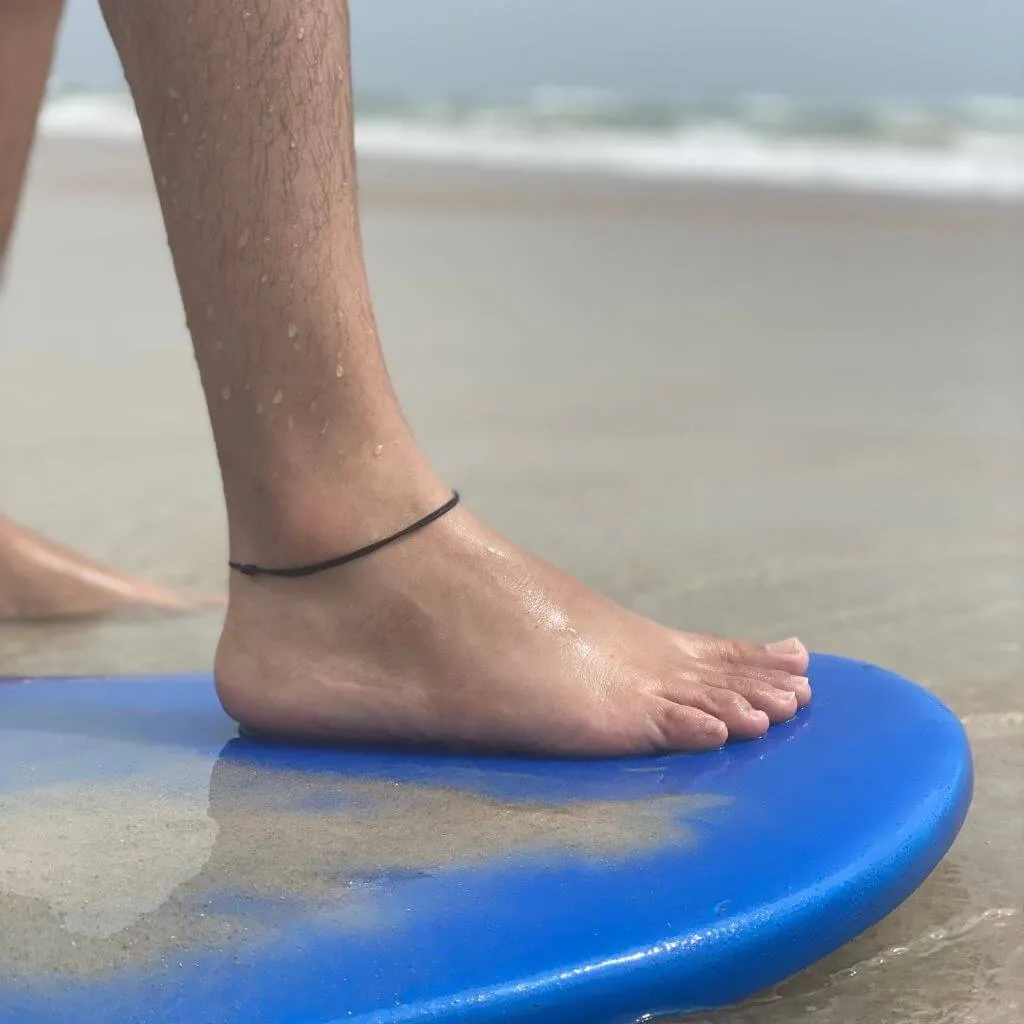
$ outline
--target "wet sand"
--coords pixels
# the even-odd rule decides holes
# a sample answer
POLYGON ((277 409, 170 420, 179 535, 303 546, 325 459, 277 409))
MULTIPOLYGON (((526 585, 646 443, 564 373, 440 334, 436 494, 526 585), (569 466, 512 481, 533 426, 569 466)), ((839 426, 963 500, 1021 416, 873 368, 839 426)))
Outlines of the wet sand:
MULTIPOLYGON (((928 886, 875 931, 785 987, 782 998, 713 1018, 717 1021, 941 1021, 1016 1022, 1024 1011, 1024 875, 1018 856, 1024 823, 1024 206, 661 184, 367 162, 363 167, 364 220, 372 278, 393 375, 414 427, 436 462, 475 508, 509 535, 640 611, 683 626, 766 639, 798 632, 813 647, 873 660, 924 682, 967 720, 978 759, 978 796, 963 837, 928 886)), ((102 559, 174 586, 223 590, 226 552, 215 461, 152 188, 137 147, 48 141, 41 145, 0 311, 0 509, 102 559)), ((211 614, 168 620, 144 614, 65 628, 0 626, 0 673, 166 671, 209 666, 219 618, 211 614)))

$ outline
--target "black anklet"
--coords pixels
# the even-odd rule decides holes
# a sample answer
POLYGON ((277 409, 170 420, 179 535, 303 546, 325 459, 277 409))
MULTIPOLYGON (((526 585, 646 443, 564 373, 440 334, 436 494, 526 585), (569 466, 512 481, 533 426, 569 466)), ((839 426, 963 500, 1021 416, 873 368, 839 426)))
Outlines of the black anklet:
POLYGON ((426 516, 390 536, 372 543, 347 554, 320 562, 292 568, 269 568, 247 563, 229 562, 230 568, 246 576, 264 575, 289 578, 304 577, 338 567, 373 553, 398 540, 429 525, 455 508, 460 499, 458 492, 454 492, 452 497, 443 505, 426 516))

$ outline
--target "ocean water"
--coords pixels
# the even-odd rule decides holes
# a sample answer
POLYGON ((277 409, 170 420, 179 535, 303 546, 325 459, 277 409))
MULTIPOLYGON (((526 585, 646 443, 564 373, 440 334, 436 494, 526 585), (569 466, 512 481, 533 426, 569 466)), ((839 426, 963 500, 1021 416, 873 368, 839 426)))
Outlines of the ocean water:
MULTIPOLYGON (((717 180, 1005 200, 1024 199, 1024 96, 966 96, 940 101, 886 100, 828 103, 756 94, 720 102, 656 103, 597 90, 538 89, 518 99, 498 103, 426 96, 360 96, 356 139, 361 153, 392 158, 601 173, 663 179, 717 180)), ((42 113, 41 130, 48 135, 131 139, 139 136, 139 126, 128 94, 53 90, 42 113)))

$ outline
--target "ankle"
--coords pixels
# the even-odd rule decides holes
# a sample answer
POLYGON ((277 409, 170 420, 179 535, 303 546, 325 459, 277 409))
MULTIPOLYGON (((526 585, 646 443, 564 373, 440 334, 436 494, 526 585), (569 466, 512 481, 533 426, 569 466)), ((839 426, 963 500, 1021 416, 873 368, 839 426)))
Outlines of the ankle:
POLYGON ((286 479, 281 475, 250 495, 248 501, 228 501, 231 560, 273 567, 285 567, 305 564, 338 556, 397 532, 444 503, 453 493, 417 451, 414 458, 396 451, 370 460, 341 474, 322 474, 311 479, 300 474, 286 479))

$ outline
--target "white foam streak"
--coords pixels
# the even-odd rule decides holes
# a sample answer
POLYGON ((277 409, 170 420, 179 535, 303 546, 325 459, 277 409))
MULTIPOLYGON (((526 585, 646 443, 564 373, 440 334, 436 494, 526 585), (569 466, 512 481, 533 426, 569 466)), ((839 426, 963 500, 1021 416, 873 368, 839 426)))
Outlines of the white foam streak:
POLYGON ((718 180, 796 186, 813 186, 945 196, 982 196, 998 198, 1024 198, 1024 141, 1016 147, 992 145, 982 138, 966 138, 951 148, 921 149, 895 145, 769 140, 740 129, 694 129, 667 137, 584 133, 542 137, 476 128, 434 128, 398 123, 377 122, 363 125, 357 135, 361 152, 368 155, 480 164, 612 173, 658 179, 718 180))
MULTIPOLYGON (((978 125, 963 124, 940 143, 923 144, 887 139, 772 133, 760 129, 767 117, 763 104, 748 103, 750 123, 724 120, 693 122, 682 128, 640 131, 568 124, 538 126, 484 115, 454 120, 372 116, 359 119, 356 142, 363 155, 402 159, 621 175, 636 178, 744 182, 796 187, 824 187, 945 197, 1024 198, 1024 133, 989 129, 1002 108, 982 107, 978 125)), ((71 94, 52 98, 43 111, 40 130, 49 136, 136 140, 141 132, 130 99, 124 95, 71 94)))

